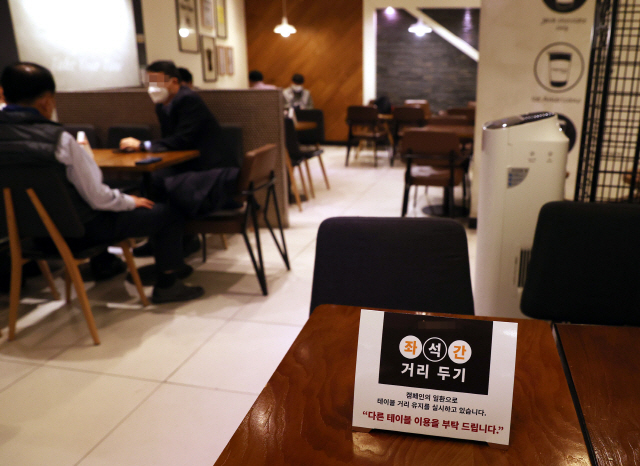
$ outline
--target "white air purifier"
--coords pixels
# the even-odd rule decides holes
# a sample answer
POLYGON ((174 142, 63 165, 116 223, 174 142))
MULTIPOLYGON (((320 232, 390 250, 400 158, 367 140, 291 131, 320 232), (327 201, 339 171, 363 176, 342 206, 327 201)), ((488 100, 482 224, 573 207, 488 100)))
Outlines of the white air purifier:
POLYGON ((564 191, 569 140, 562 132, 557 114, 544 112, 510 117, 486 123, 483 128, 482 151, 479 192, 477 236, 476 271, 474 287, 475 314, 486 316, 518 318, 525 317, 520 310, 520 300, 524 284, 539 211, 546 202, 564 200, 564 191))

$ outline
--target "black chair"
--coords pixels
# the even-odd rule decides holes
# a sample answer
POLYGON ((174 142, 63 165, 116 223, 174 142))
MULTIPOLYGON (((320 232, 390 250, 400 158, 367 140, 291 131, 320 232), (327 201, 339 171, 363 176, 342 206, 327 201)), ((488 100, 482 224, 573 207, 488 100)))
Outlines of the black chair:
POLYGON ((316 127, 311 129, 303 130, 297 132, 297 139, 301 145, 319 146, 325 142, 324 118, 323 111, 319 109, 304 109, 296 108, 295 111, 296 118, 298 121, 311 122, 315 123, 316 127))
POLYGON ((312 197, 315 197, 315 193, 310 169, 308 163, 309 160, 315 157, 318 159, 327 189, 330 189, 330 186, 322 159, 323 150, 317 145, 304 147, 299 145, 298 134, 292 120, 287 118, 285 122, 286 142, 286 147, 293 166, 304 162, 307 174, 309 185, 309 189, 312 197))
POLYGON ((201 234, 203 239, 203 262, 206 262, 206 249, 205 234, 231 234, 238 233, 242 234, 264 296, 268 293, 259 232, 258 213, 262 212, 264 221, 285 263, 287 270, 290 270, 290 266, 280 214, 277 202, 275 187, 275 168, 278 151, 274 144, 270 144, 246 153, 238 179, 237 200, 243 203, 243 207, 238 209, 217 211, 188 222, 185 229, 187 232, 201 234), (277 239, 267 215, 271 202, 273 202, 281 240, 277 239), (256 250, 255 253, 248 237, 249 228, 253 228, 255 234, 256 250), (266 197, 263 208, 257 201, 256 195, 260 192, 266 192, 266 197))
MULTIPOLYGON (((67 302, 70 302, 70 286, 72 282, 95 345, 100 343, 95 323, 79 269, 78 264, 106 250, 111 244, 98 244, 87 242, 84 238, 84 227, 71 199, 72 191, 67 188, 63 173, 51 166, 10 164, 2 166, 0 170, 0 186, 3 192, 4 201, 0 208, 0 237, 7 235, 10 240, 10 248, 12 267, 9 318, 9 340, 14 340, 20 293, 22 266, 26 261, 32 259, 41 262, 50 259, 62 259, 65 265, 66 293, 67 302), (34 239, 50 238, 53 243, 29 240, 34 239)), ((149 304, 141 283, 130 248, 132 242, 128 239, 122 238, 119 244, 122 248, 128 267, 142 302, 145 306, 149 304)))
POLYGON ((107 137, 107 142, 106 147, 113 149, 119 148, 120 140, 127 137, 132 137, 141 141, 152 140, 152 135, 150 125, 118 125, 116 126, 112 126, 108 128, 107 137))
POLYGON ((460 152, 460 145, 459 138, 456 134, 448 132, 430 131, 419 129, 408 129, 404 134, 401 145, 401 155, 406 161, 405 181, 401 217, 405 216, 408 209, 409 194, 411 186, 436 186, 444 188, 445 198, 443 214, 446 210, 451 217, 455 217, 454 187, 463 184, 463 199, 466 204, 466 174, 468 170, 469 156, 460 152))
POLYGON ((377 166, 377 150, 378 144, 387 142, 388 136, 388 131, 380 122, 378 116, 378 108, 374 106, 349 106, 347 109, 347 123, 349 128, 345 166, 348 166, 350 151, 353 143, 361 141, 369 141, 373 142, 374 148, 374 166, 377 166))
POLYGON ((337 217, 324 220, 318 230, 310 312, 322 304, 330 304, 473 315, 474 311, 466 233, 463 227, 453 220, 434 218, 395 218, 337 217))
POLYGON ((539 214, 528 270, 521 301, 521 309, 525 315, 540 319, 576 323, 628 325, 640 326, 640 205, 563 202, 545 203, 539 214))
POLYGON ((94 125, 88 124, 64 124, 63 126, 65 130, 71 134, 75 138, 77 138, 77 132, 81 131, 85 132, 86 136, 91 148, 100 148, 102 147, 97 135, 96 130, 94 125))
POLYGON ((394 145, 392 149, 393 151, 390 163, 393 167, 393 164, 397 147, 400 140, 404 135, 404 133, 407 129, 425 126, 426 122, 424 111, 421 107, 407 105, 395 107, 392 112, 393 116, 394 145))

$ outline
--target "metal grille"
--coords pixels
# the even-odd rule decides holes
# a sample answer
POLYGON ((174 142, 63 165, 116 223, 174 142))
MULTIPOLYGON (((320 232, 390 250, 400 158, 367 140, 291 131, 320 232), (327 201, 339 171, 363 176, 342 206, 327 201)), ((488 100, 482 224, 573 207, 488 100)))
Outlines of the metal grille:
POLYGON ((638 172, 640 124, 640 4, 633 0, 599 0, 597 6, 587 99, 582 137, 581 151, 575 197, 577 201, 598 202, 631 202, 640 203, 638 172))

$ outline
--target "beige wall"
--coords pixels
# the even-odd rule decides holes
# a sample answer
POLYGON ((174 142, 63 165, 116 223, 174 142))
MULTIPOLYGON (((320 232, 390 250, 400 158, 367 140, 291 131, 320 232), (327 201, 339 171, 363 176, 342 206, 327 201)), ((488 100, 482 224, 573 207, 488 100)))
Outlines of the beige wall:
MULTIPOLYGON (((247 51, 244 0, 226 0, 228 29, 227 39, 216 38, 216 45, 220 45, 233 47, 234 62, 235 68, 233 76, 219 76, 216 82, 203 82, 202 58, 200 53, 180 52, 178 44, 176 6, 176 0, 142 0, 143 19, 148 63, 162 59, 171 59, 178 65, 188 68, 194 76, 194 85, 204 89, 235 89, 248 87, 247 51)), ((198 0, 198 23, 199 31, 203 32, 202 27, 200 0, 198 0)))

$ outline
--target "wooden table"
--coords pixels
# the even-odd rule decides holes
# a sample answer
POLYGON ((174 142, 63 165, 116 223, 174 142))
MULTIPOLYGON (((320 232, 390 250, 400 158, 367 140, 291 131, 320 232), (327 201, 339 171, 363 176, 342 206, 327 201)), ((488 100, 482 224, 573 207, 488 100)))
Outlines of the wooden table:
POLYGON ((557 330, 571 375, 589 438, 591 447, 598 466, 640 465, 640 328, 566 324, 557 324, 557 330))
POLYGON ((324 305, 315 310, 215 464, 220 465, 471 465, 528 465, 589 465, 588 454, 549 324, 543 321, 515 320, 519 323, 511 434, 511 444, 508 450, 500 450, 483 443, 377 431, 369 433, 353 432, 351 427, 357 343, 360 308, 324 305))
POLYGON ((473 141, 474 137, 474 125, 449 125, 429 124, 421 128, 422 129, 427 131, 446 132, 451 132, 456 134, 461 140, 463 142, 473 141))
POLYGON ((133 172, 149 173, 154 171, 184 162, 199 156, 199 150, 174 151, 155 153, 144 152, 114 153, 114 149, 93 149, 94 158, 99 167, 104 171, 133 172), (136 161, 144 159, 151 156, 156 157, 162 157, 161 161, 155 163, 142 165, 136 165, 136 161))

